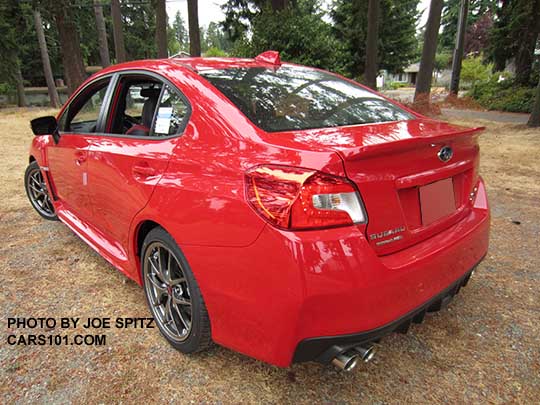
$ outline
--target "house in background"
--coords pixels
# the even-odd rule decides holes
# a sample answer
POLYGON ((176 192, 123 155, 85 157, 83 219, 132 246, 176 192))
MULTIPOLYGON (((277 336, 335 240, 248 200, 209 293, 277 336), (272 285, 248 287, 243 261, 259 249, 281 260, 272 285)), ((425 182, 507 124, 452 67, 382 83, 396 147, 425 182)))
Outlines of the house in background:
POLYGON ((419 72, 419 63, 415 63, 406 67, 403 72, 397 73, 393 73, 385 72, 384 77, 385 75, 385 83, 402 83, 406 85, 415 86, 418 72, 419 72))
MULTIPOLYGON (((391 73, 386 71, 382 71, 381 74, 384 78, 384 85, 390 85, 390 83, 397 83, 401 84, 405 87, 414 87, 416 84, 420 63, 414 63, 407 66, 401 73, 391 73)), ((451 69, 445 69, 440 71, 434 71, 433 76, 433 84, 437 86, 446 87, 449 85, 451 76, 451 69)))

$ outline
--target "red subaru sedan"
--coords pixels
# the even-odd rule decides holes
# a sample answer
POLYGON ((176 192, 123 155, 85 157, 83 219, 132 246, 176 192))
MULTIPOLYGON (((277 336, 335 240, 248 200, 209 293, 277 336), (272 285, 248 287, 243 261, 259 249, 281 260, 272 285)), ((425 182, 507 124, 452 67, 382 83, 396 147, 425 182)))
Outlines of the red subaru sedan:
POLYGON ((373 354, 372 344, 391 332, 406 332, 411 323, 421 323, 426 313, 440 309, 464 286, 488 249, 490 215, 484 184, 479 174, 478 128, 466 128, 426 118, 346 78, 322 70, 281 62, 277 53, 269 51, 253 59, 219 58, 179 58, 129 62, 105 69, 88 79, 66 103, 57 116, 33 120, 34 137, 24 182, 31 204, 45 219, 59 219, 120 271, 143 286, 149 307, 166 341, 185 354, 202 350, 213 342, 277 366, 288 366, 293 362, 316 361, 351 370, 359 359, 369 360, 373 354))

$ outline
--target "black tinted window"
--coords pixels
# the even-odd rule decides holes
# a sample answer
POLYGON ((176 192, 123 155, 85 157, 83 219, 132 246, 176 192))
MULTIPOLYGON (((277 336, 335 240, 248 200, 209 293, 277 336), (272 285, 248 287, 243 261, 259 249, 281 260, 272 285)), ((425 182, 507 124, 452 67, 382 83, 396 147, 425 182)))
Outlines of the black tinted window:
POLYGON ((264 130, 270 132, 307 129, 404 120, 413 118, 413 116, 387 100, 357 85, 325 72, 307 68, 288 66, 283 66, 277 69, 265 68, 232 68, 201 71, 200 74, 208 80, 226 96, 255 124, 264 130))

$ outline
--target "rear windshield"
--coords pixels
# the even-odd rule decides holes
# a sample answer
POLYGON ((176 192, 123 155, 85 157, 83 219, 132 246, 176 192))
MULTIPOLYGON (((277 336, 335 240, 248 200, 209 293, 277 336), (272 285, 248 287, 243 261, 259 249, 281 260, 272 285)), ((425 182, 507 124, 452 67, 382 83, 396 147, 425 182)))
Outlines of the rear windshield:
POLYGON ((255 124, 264 130, 270 132, 332 127, 360 124, 388 122, 412 119, 412 115, 381 97, 357 85, 326 72, 295 66, 282 66, 277 69, 257 67, 243 68, 211 69, 199 72, 228 98, 255 124))

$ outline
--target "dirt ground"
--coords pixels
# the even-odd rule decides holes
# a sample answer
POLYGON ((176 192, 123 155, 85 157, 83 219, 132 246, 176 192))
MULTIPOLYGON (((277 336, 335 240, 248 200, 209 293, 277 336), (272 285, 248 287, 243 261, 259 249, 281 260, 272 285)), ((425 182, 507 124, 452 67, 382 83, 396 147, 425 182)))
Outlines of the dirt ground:
MULTIPOLYGON (((487 257, 469 284, 445 310, 428 317, 423 324, 413 326, 408 335, 392 335, 382 340, 374 361, 348 373, 339 373, 332 368, 313 363, 294 365, 287 370, 273 367, 220 347, 198 355, 187 356, 174 351, 155 329, 111 329, 106 331, 107 343, 104 347, 82 346, 12 346, 7 344, 7 317, 149 317, 141 288, 118 272, 61 223, 42 220, 29 205, 23 190, 23 178, 31 136, 28 120, 49 112, 42 110, 0 110, 1 153, 0 158, 0 194, 4 201, 0 209, 0 282, 2 287, 0 321, 0 403, 82 403, 131 402, 143 400, 154 402, 341 403, 357 402, 376 403, 538 403, 540 390, 540 131, 513 124, 498 124, 482 121, 462 121, 469 125, 487 125, 488 129, 482 137, 482 173, 487 183, 493 213, 491 246, 487 257)), ((70 336, 81 332, 82 328, 65 331, 70 336)), ((64 332, 53 330, 39 333, 52 334, 64 332)))

